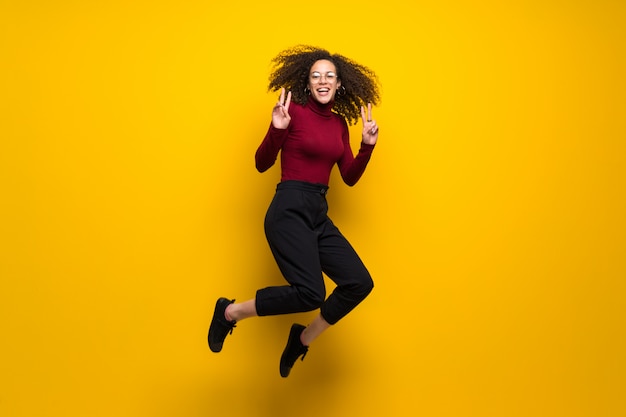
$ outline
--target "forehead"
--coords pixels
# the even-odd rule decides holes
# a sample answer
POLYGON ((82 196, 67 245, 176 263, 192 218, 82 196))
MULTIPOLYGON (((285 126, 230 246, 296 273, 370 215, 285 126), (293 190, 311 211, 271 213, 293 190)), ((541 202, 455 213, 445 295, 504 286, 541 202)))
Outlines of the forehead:
POLYGON ((332 62, 328 60, 323 59, 315 62, 312 66, 310 70, 310 72, 319 72, 323 73, 331 71, 333 72, 337 71, 335 66, 332 62))

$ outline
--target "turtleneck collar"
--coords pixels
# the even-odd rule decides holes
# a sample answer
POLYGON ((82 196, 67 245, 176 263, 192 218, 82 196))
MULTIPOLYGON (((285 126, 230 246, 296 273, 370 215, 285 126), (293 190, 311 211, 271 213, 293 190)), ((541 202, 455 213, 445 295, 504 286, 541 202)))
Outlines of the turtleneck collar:
POLYGON ((307 106, 315 113, 325 117, 330 117, 332 114, 332 108, 334 104, 334 100, 331 100, 329 103, 325 104, 320 103, 311 96, 308 97, 307 106))

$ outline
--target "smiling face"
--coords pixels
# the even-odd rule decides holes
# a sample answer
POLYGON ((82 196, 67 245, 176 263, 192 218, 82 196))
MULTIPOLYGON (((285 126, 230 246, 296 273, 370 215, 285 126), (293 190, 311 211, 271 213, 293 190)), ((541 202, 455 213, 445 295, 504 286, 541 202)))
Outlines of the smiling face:
POLYGON ((322 59, 315 62, 310 69, 309 74, 308 88, 310 89, 312 97, 318 102, 322 104, 326 104, 333 100, 337 90, 341 85, 341 81, 338 79, 335 66, 331 61, 322 59))

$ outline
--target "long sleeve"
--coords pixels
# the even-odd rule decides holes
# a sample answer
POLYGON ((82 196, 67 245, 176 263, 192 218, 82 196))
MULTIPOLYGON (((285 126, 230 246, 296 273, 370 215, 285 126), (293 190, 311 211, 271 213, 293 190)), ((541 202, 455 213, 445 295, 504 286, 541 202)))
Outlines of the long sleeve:
POLYGON ((255 155, 256 167, 259 172, 263 172, 273 166, 276 161, 279 152, 288 135, 288 129, 277 129, 271 123, 264 139, 257 150, 255 155))
POLYGON ((346 130, 343 136, 344 148, 344 152, 341 158, 338 162, 338 166, 342 177, 344 181, 347 185, 352 186, 356 184, 363 174, 371 157, 375 145, 369 145, 362 142, 356 157, 354 157, 350 146, 349 135, 346 130))

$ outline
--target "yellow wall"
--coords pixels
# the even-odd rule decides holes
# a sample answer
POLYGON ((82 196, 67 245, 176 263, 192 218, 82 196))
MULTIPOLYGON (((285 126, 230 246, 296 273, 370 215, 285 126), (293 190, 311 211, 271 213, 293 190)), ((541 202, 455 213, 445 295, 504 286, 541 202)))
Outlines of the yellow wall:
POLYGON ((620 0, 298 2, 116 1, 26 1, 0 2, 0 276, 0 417, 88 416, 285 416, 616 417, 626 415, 626 310, 626 99, 626 3, 620 0), (381 127, 379 146, 362 181, 353 189, 342 184, 334 172, 329 198, 332 216, 366 261, 378 285, 368 300, 321 338, 287 380, 278 377, 278 360, 291 322, 307 322, 315 313, 242 321, 219 355, 209 352, 205 336, 217 296, 249 299, 257 288, 282 282, 263 237, 262 220, 280 172, 277 167, 262 175, 254 171, 253 154, 265 131, 276 96, 265 92, 271 57, 298 42, 318 45, 344 54, 376 70, 382 82, 383 104, 373 112, 381 127))

